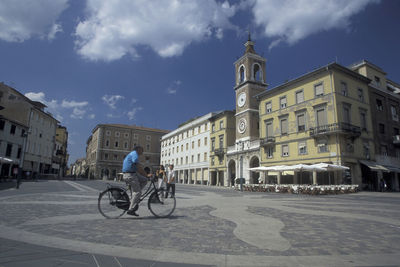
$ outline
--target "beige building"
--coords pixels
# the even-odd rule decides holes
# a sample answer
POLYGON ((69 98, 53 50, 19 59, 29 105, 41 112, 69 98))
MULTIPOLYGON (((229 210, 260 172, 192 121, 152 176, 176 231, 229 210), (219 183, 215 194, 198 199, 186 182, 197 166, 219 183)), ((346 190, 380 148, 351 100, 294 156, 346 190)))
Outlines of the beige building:
POLYGON ((63 177, 66 175, 67 165, 69 157, 69 155, 67 152, 68 132, 66 128, 66 127, 58 125, 56 131, 56 136, 55 141, 56 139, 55 149, 53 153, 53 163, 52 165, 53 169, 53 173, 58 175, 58 177, 63 177))
POLYGON ((25 148, 21 156, 23 159, 23 171, 29 171, 30 173, 45 174, 51 173, 52 169, 52 164, 53 152, 55 145, 55 141, 56 129, 58 121, 49 113, 44 110, 46 106, 40 102, 32 101, 13 88, 2 83, 0 83, 0 104, 3 108, 0 112, 1 115, 23 126, 28 126, 29 129, 25 143, 25 148))
POLYGON ((144 152, 139 161, 146 167, 148 167, 154 171, 160 165, 160 138, 170 131, 132 125, 134 126, 119 124, 99 124, 93 129, 92 134, 87 141, 86 155, 87 167, 86 172, 89 178, 113 179, 117 177, 117 173, 121 173, 123 160, 127 154, 131 152, 136 145, 140 145, 144 148, 144 152))

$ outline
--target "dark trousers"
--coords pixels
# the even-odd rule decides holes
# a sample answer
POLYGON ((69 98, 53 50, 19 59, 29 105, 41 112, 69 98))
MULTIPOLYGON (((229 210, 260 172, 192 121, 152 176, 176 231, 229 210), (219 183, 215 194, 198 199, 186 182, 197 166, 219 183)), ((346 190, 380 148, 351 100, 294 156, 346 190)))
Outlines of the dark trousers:
POLYGON ((172 196, 176 195, 175 194, 175 184, 169 184, 167 182, 166 194, 165 196, 167 199, 168 195, 169 192, 171 187, 172 192, 171 193, 172 196))

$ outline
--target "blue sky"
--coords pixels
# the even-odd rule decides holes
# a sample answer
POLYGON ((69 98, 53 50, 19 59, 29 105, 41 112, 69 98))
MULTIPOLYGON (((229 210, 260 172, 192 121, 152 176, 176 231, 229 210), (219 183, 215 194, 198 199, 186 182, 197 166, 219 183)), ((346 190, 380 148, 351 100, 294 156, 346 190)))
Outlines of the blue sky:
POLYGON ((85 155, 86 142, 93 128, 100 123, 119 123, 173 130, 181 123, 189 119, 213 111, 234 108, 234 61, 243 54, 248 28, 251 32, 256 51, 267 59, 267 82, 271 88, 326 64, 336 61, 344 66, 365 59, 383 68, 388 74, 389 79, 400 82, 399 52, 400 30, 400 0, 378 0, 261 0, 239 1, 193 0, 172 1, 158 0, 1 0, 0 7, 0 80, 34 100, 39 100, 46 104, 48 109, 69 130, 69 143, 70 163, 85 155))

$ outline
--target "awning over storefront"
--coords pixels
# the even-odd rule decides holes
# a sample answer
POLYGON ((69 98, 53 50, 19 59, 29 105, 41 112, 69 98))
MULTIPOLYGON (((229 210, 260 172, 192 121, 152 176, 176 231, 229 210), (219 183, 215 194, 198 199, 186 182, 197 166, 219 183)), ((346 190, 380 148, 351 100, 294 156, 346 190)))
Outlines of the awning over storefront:
POLYGON ((375 163, 375 162, 363 160, 360 160, 360 163, 368 167, 373 171, 378 171, 389 172, 391 171, 387 168, 381 165, 375 163))
POLYGON ((386 165, 383 166, 388 169, 388 170, 392 172, 396 172, 400 173, 400 168, 392 166, 386 165))
POLYGON ((13 160, 5 157, 0 157, 0 163, 13 163, 13 160))

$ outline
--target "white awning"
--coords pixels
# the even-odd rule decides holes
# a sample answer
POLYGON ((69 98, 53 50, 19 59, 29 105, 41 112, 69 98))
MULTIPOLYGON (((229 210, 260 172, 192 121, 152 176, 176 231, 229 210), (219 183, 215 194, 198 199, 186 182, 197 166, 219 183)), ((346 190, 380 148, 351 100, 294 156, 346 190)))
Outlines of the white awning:
POLYGON ((0 157, 0 163, 13 163, 13 160, 5 157, 0 157))
POLYGON ((375 162, 363 160, 360 160, 360 164, 361 163, 365 165, 371 169, 373 171, 377 171, 390 172, 390 170, 381 165, 375 163, 375 162))

